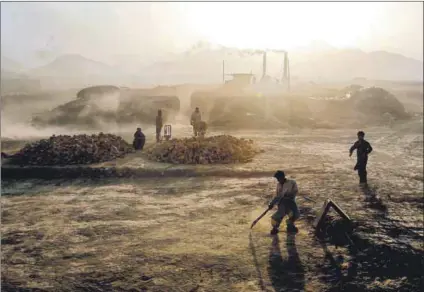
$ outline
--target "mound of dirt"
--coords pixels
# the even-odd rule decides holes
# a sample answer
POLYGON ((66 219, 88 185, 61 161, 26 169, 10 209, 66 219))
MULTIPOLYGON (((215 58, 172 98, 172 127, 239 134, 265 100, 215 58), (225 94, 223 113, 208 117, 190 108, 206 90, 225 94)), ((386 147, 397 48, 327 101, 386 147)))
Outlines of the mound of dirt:
POLYGON ((337 246, 345 246, 350 244, 350 236, 354 231, 355 227, 353 223, 341 218, 337 218, 331 215, 326 215, 323 220, 324 221, 320 224, 320 228, 316 231, 316 235, 321 239, 331 243, 337 246))
POLYGON ((359 112, 371 117, 383 117, 389 115, 396 119, 404 119, 409 117, 403 105, 393 94, 382 88, 374 87, 356 91, 352 96, 352 101, 354 104, 354 108, 359 112))
POLYGON ((78 93, 77 98, 73 100, 49 110, 44 111, 33 116, 32 121, 32 125, 36 127, 56 126, 67 127, 84 126, 84 128, 96 129, 100 130, 104 128, 105 124, 116 124, 138 123, 154 125, 158 109, 162 109, 162 114, 165 121, 172 121, 180 110, 180 99, 176 96, 167 96, 141 95, 144 90, 120 89, 113 86, 98 86, 83 89, 78 93))
POLYGON ((164 162, 178 164, 223 164, 243 162, 248 162, 252 160, 255 155, 261 151, 256 148, 252 140, 242 139, 227 135, 222 135, 204 138, 195 138, 175 139, 158 144, 147 151, 149 159, 150 159, 160 162, 164 162))
POLYGON ((81 90, 77 93, 77 98, 80 99, 85 99, 90 97, 90 95, 101 95, 111 93, 119 92, 121 88, 111 85, 100 85, 98 86, 94 86, 85 88, 81 90))
POLYGON ((71 136, 67 135, 53 136, 48 139, 44 139, 27 145, 12 157, 15 162, 25 165, 65 165, 86 164, 97 163, 112 160, 123 156, 128 153, 133 152, 132 146, 118 136, 110 134, 105 134, 101 133, 97 135, 77 135, 71 136))

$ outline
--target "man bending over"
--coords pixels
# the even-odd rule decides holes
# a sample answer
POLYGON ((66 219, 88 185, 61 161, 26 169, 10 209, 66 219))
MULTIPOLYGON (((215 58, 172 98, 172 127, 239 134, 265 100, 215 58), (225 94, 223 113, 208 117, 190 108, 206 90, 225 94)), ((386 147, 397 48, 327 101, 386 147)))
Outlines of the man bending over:
POLYGON ((274 175, 278 182, 277 185, 276 196, 269 204, 269 209, 272 209, 277 204, 278 209, 272 216, 271 223, 273 227, 271 231, 271 235, 277 234, 279 231, 279 227, 282 221, 285 216, 291 214, 287 221, 287 231, 296 233, 298 230, 294 224, 294 223, 300 216, 300 215, 295 199, 298 192, 298 188, 296 182, 290 179, 286 179, 284 171, 278 170, 274 175))

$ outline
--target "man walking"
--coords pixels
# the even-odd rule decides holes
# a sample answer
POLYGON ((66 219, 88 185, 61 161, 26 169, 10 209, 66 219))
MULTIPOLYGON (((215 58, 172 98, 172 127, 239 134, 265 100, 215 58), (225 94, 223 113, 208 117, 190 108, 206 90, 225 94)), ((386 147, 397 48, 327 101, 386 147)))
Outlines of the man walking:
POLYGON ((163 125, 162 111, 160 110, 158 110, 158 113, 156 117, 156 142, 158 143, 160 142, 160 138, 161 132, 163 125))
POLYGON ((277 234, 279 231, 279 227, 282 221, 285 216, 291 214, 287 221, 287 231, 296 233, 298 230, 294 224, 294 223, 300 216, 300 215, 295 199, 298 192, 298 188, 296 182, 290 179, 286 179, 284 171, 278 170, 274 175, 278 182, 277 184, 276 195, 274 199, 269 203, 269 209, 272 209, 276 204, 278 209, 272 216, 271 223, 273 227, 271 231, 271 235, 277 234))
POLYGON ((368 154, 370 154, 373 150, 369 142, 364 139, 365 134, 363 131, 359 131, 357 134, 358 139, 351 147, 349 151, 349 156, 350 158, 355 148, 357 152, 357 162, 354 168, 355 172, 356 170, 358 171, 358 175, 360 179, 360 184, 364 184, 363 185, 367 184, 367 173, 366 169, 368 158, 368 154))

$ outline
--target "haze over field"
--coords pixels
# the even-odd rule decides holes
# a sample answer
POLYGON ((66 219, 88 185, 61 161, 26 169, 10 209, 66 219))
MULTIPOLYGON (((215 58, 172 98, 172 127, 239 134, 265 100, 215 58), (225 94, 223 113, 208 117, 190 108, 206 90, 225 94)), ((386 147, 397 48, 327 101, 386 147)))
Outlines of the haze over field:
POLYGON ((422 291, 424 254, 423 209, 423 3, 344 2, 218 3, 125 3, 18 2, 1 4, 1 278, 1 291, 107 291, 196 292, 217 291, 415 292, 422 291), (298 205, 300 215, 294 226, 281 222, 278 234, 270 218, 278 206, 269 207, 277 185, 275 170, 283 170, 299 187, 285 193, 287 184, 279 179, 282 193, 295 201, 279 200, 279 210, 298 205), (328 216, 320 214, 324 203, 334 202, 328 216), (358 131, 364 131, 367 143, 356 141, 358 131))
MULTIPOLYGON (((226 59, 228 71, 261 73, 261 55, 242 54, 236 49, 254 49, 285 50, 289 52, 292 76, 301 79, 335 81, 363 77, 370 79, 399 80, 423 80, 423 3, 417 3, 2 3, 1 16, 1 28, 2 78, 14 78, 19 71, 30 77, 42 80, 46 87, 61 86, 69 87, 88 84, 105 83, 114 81, 126 85, 149 83, 220 82, 222 60, 226 59)), ((269 56, 269 75, 279 76, 281 69, 282 55, 269 56)))

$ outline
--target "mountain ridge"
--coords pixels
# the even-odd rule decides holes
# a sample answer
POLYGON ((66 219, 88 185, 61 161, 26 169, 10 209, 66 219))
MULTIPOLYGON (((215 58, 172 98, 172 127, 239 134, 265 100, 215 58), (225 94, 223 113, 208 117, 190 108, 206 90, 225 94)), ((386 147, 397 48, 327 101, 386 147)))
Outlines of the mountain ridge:
MULTIPOLYGON (((125 83, 128 79, 132 82, 141 78, 157 83, 166 82, 174 83, 183 82, 190 82, 191 78, 196 82, 209 81, 222 82, 222 63, 225 59, 226 73, 246 73, 251 72, 258 75, 262 73, 262 55, 261 50, 241 49, 212 44, 207 42, 199 42, 184 51, 171 54, 159 60, 149 62, 143 61, 137 61, 137 56, 122 56, 114 62, 103 62, 94 60, 79 54, 68 54, 60 55, 51 62, 39 67, 19 72, 33 78, 74 79, 77 84, 81 78, 82 84, 90 83, 90 78, 96 83, 113 82, 117 80, 125 83)), ((295 51, 289 51, 290 71, 293 78, 313 80, 350 80, 356 78, 363 78, 379 80, 423 80, 423 62, 403 55, 382 50, 369 52, 354 48, 339 49, 323 44, 319 44, 320 49, 316 50, 305 47, 295 51)), ((282 71, 283 55, 280 50, 268 50, 267 59, 267 71, 273 78, 280 78, 282 71)), ((10 72, 14 70, 3 69, 10 72)))

